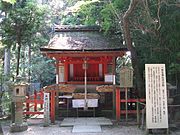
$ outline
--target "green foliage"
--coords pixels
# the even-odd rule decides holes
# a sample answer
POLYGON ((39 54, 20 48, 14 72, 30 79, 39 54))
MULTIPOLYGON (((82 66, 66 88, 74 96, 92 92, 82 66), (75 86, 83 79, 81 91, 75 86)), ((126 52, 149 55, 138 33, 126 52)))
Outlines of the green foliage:
MULTIPOLYGON (((112 3, 115 9, 118 9, 120 11, 126 11, 128 7, 128 5, 130 1, 131 0, 112 0, 112 3)), ((116 12, 117 12, 117 11, 116 10, 116 12)))
POLYGON ((126 0, 114 0, 111 2, 100 1, 92 2, 88 2, 91 0, 87 0, 88 4, 81 5, 79 10, 77 12, 69 14, 63 17, 62 22, 63 24, 74 25, 97 25, 101 26, 103 30, 107 33, 112 30, 120 31, 119 30, 119 21, 121 20, 118 20, 117 16, 119 17, 126 8, 128 5, 128 1, 126 0))
POLYGON ((121 18, 122 18, 122 13, 126 10, 128 6, 129 0, 112 0, 112 2, 106 3, 104 4, 103 8, 100 13, 102 20, 101 24, 100 24, 103 30, 105 30, 105 33, 107 33, 112 30, 117 32, 122 31, 120 25, 121 20, 118 19, 121 18))
POLYGON ((101 20, 103 20, 101 24, 103 29, 105 30, 105 34, 106 33, 115 26, 115 16, 113 12, 112 5, 110 4, 106 4, 108 5, 105 5, 103 9, 100 11, 102 12, 100 12, 103 19, 101 20))
POLYGON ((6 115, 9 115, 11 111, 11 97, 9 92, 4 92, 2 96, 2 98, 0 102, 1 102, 1 104, 2 108, 1 108, 3 113, 6 115))
POLYGON ((86 25, 93 25, 98 24, 102 21, 101 20, 100 21, 101 17, 99 13, 102 9, 103 7, 102 8, 102 3, 96 2, 95 3, 89 4, 82 6, 81 7, 81 8, 78 13, 78 15, 81 19, 82 22, 86 25))
POLYGON ((69 13, 69 14, 64 16, 62 20, 62 23, 68 25, 66 24, 71 25, 92 25, 99 24, 100 20, 101 19, 100 14, 99 14, 103 7, 103 3, 99 2, 92 2, 92 4, 90 0, 85 2, 79 7, 81 8, 76 10, 78 11, 73 13, 69 13))
POLYGON ((8 15, 3 21, 1 26, 3 34, 3 36, 2 43, 7 46, 16 46, 16 43, 21 42, 22 44, 26 44, 29 42, 30 38, 34 38, 32 37, 37 35, 36 34, 42 27, 45 23, 44 24, 45 11, 45 7, 39 7, 34 1, 30 1, 23 5, 17 5, 17 7, 15 8, 10 9, 6 14, 8 14, 8 15))
POLYGON ((30 68, 31 68, 32 74, 32 82, 40 82, 42 86, 49 85, 55 83, 55 72, 54 61, 50 59, 48 59, 40 55, 35 55, 37 56, 34 56, 32 60, 32 64, 30 68))
MULTIPOLYGON (((1 21, 2 36, 3 34, 2 42, 5 47, 12 48, 12 52, 16 52, 12 55, 18 58, 17 59, 18 62, 21 56, 25 56, 20 52, 22 46, 25 48, 30 45, 33 47, 36 46, 40 46, 37 44, 44 42, 45 40, 44 41, 45 33, 47 36, 46 28, 47 30, 47 24, 45 18, 46 18, 47 6, 38 5, 35 1, 31 0, 27 0, 29 1, 25 1, 17 2, 15 6, 6 11, 6 15, 2 22, 1 21), (20 47, 20 50, 16 50, 17 47, 20 47), (19 53, 20 57, 17 57, 19 53)), ((19 70, 19 65, 16 70, 20 71, 19 70)), ((17 64, 13 64, 11 65, 15 66, 17 64)), ((12 69, 14 68, 13 66, 12 69)))

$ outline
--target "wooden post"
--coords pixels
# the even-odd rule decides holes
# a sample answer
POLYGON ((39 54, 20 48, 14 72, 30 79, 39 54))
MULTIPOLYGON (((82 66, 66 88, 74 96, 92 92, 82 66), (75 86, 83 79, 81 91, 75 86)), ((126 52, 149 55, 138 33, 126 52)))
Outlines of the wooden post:
POLYGON ((64 80, 65 78, 64 82, 68 82, 68 64, 65 60, 64 67, 65 71, 64 72, 65 77, 64 80))
MULTIPOLYGON (((26 105, 26 111, 29 111, 29 102, 27 102, 26 105)), ((27 93, 27 99, 25 100, 29 100, 30 98, 29 93, 27 93)))
POLYGON ((120 97, 120 89, 116 89, 116 120, 119 121, 120 119, 121 108, 120 105, 121 105, 120 100, 121 102, 120 97))
POLYGON ((126 100, 125 104, 126 114, 126 123, 128 120, 128 102, 127 104, 128 96, 128 88, 125 88, 125 102, 126 100))
POLYGON ((142 108, 142 118, 141 123, 142 127, 140 128, 144 129, 144 119, 145 117, 146 105, 143 110, 142 108))
POLYGON ((34 112, 38 111, 37 110, 37 93, 35 89, 34 94, 34 112))
POLYGON ((59 91, 56 91, 55 94, 56 95, 55 100, 55 106, 56 106, 55 110, 56 114, 60 115, 59 114, 59 91))
POLYGON ((116 115, 115 116, 116 110, 116 90, 115 83, 115 79, 114 75, 115 77, 116 65, 116 57, 113 56, 112 65, 113 63, 112 67, 113 81, 113 113, 112 114, 114 119, 116 115))
POLYGON ((51 113, 50 111, 51 117, 51 123, 55 123, 55 91, 53 89, 51 92, 51 97, 50 101, 51 107, 50 106, 51 110, 50 109, 51 113))
POLYGON ((107 61, 107 56, 103 57, 102 56, 103 69, 103 73, 104 75, 103 78, 105 82, 105 76, 107 73, 107 63, 108 59, 107 61))
POLYGON ((60 83, 59 82, 59 62, 60 61, 56 60, 56 84, 60 83))
POLYGON ((84 67, 83 65, 84 71, 84 80, 85 92, 84 90, 85 98, 85 103, 84 110, 87 110, 88 109, 87 102, 87 61, 85 57, 84 63, 84 67))
MULTIPOLYGON (((43 100, 44 97, 43 92, 41 89, 40 94, 40 100, 43 100)), ((40 106, 41 110, 43 107, 43 103, 41 103, 40 106)))

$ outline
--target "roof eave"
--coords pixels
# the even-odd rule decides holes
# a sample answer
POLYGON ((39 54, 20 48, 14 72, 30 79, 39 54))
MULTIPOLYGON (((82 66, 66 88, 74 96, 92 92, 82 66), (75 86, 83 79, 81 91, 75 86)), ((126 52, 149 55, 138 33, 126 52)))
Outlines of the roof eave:
POLYGON ((91 51, 89 52, 94 51, 103 51, 101 52, 106 51, 128 51, 128 49, 126 48, 116 48, 108 49, 110 48, 104 49, 54 49, 44 48, 40 48, 40 51, 53 52, 72 52, 70 51, 79 52, 87 52, 91 51))

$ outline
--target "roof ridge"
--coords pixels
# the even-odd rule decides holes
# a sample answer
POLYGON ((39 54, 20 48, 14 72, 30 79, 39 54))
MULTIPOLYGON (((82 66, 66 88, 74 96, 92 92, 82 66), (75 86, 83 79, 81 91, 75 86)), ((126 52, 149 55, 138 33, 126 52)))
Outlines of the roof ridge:
POLYGON ((100 31, 100 26, 96 25, 88 25, 90 26, 86 25, 56 25, 55 28, 55 32, 69 32, 67 31, 71 32, 84 31, 100 31))

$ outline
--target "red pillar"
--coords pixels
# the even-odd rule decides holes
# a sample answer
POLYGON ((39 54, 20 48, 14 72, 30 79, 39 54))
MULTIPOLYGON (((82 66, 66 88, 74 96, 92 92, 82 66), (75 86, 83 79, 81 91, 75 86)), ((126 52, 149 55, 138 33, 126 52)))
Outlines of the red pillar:
MULTIPOLYGON (((41 89, 40 94, 40 100, 43 101, 43 96, 44 98, 43 92, 41 89)), ((40 106, 41 110, 43 107, 43 103, 41 103, 40 106)))
POLYGON ((68 63, 66 61, 64 64, 64 81, 67 82, 68 80, 68 63))
POLYGON ((38 111, 37 110, 37 93, 35 89, 34 94, 34 112, 38 111))
POLYGON ((55 92, 53 89, 51 92, 50 106, 51 107, 50 112, 51 110, 50 115, 51 119, 51 123, 55 123, 55 92))
MULTIPOLYGON (((26 112, 29 112, 29 106, 30 108, 29 102, 30 98, 29 93, 27 93, 26 104, 26 112), (27 101, 28 101, 28 102, 27 103, 27 101)), ((25 115, 28 116, 30 115, 25 115)))
POLYGON ((104 64, 104 74, 107 74, 107 62, 106 61, 102 64, 104 64))
POLYGON ((120 104, 120 88, 117 88, 116 91, 116 119, 117 121, 120 120, 120 115, 121 111, 120 104))

